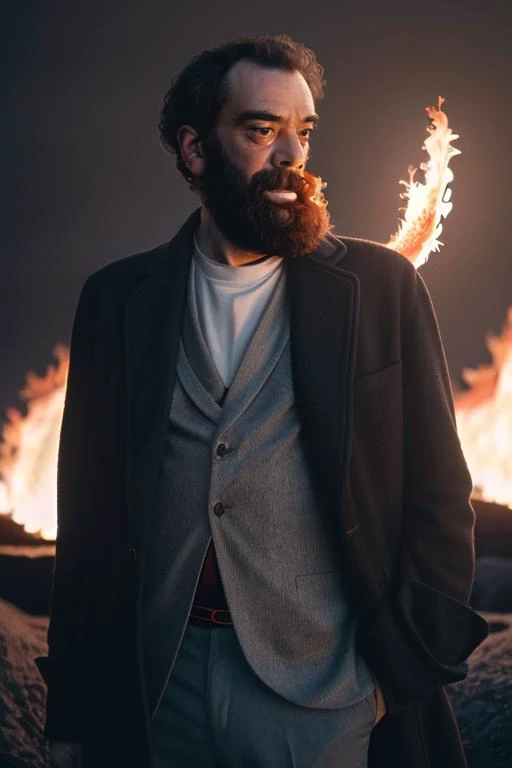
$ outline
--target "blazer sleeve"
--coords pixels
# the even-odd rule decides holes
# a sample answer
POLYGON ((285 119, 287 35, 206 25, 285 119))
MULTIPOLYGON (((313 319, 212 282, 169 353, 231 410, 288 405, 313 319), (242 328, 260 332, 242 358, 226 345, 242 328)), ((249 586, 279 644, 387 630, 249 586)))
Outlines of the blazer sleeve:
POLYGON ((474 513, 470 503, 472 482, 462 451, 457 432, 448 371, 435 315, 427 289, 420 275, 416 273, 415 294, 412 311, 403 328, 402 356, 403 362, 404 454, 404 570, 406 575, 425 581, 429 586, 465 603, 470 595, 474 573, 474 513))
POLYGON ((467 603, 471 590, 474 572, 474 513, 469 500, 472 489, 471 478, 465 462, 457 432, 448 371, 435 315, 427 289, 420 275, 415 272, 407 290, 407 311, 403 313, 402 329, 403 443, 404 480, 403 520, 400 573, 387 598, 381 604, 367 635, 373 665, 391 712, 414 700, 426 698, 440 686, 463 679, 467 673, 466 659, 488 633, 488 624, 467 603))
POLYGON ((58 457, 57 494, 57 540, 50 603, 50 617, 48 633, 48 656, 35 658, 35 662, 47 686, 46 720, 44 734, 47 739, 58 741, 80 741, 81 705, 84 655, 83 633, 87 607, 86 575, 88 550, 87 537, 87 491, 90 481, 88 474, 88 452, 91 439, 89 427, 92 414, 91 383, 93 363, 88 281, 84 286, 79 299, 72 330, 70 361, 58 457))

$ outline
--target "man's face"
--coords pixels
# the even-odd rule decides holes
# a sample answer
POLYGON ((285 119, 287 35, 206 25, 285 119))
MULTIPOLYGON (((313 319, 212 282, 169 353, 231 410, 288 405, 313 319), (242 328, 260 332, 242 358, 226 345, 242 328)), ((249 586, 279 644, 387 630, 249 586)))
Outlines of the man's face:
POLYGON ((203 143, 204 169, 198 181, 201 195, 217 226, 227 239, 244 250, 271 255, 297 256, 313 251, 329 228, 329 217, 321 189, 321 180, 305 172, 309 151, 309 140, 317 121, 312 94, 301 73, 262 67, 244 59, 233 66, 228 75, 228 98, 221 111, 213 134, 203 143))

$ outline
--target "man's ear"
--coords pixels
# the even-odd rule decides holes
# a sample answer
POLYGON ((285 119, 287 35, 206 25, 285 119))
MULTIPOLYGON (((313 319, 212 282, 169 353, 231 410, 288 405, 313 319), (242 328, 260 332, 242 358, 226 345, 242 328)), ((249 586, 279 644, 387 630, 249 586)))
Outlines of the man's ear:
POLYGON ((204 157, 201 140, 196 129, 188 125, 184 125, 179 130, 177 136, 181 156, 184 163, 190 172, 195 177, 200 177, 204 171, 204 157))

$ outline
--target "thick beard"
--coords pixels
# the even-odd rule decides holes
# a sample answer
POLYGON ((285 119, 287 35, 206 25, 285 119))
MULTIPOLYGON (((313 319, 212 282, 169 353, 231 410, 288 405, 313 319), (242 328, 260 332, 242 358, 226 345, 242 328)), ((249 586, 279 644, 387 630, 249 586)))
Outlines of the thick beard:
POLYGON ((304 255, 316 249, 321 240, 330 229, 330 220, 326 201, 321 191, 323 185, 321 179, 306 172, 302 175, 285 167, 281 167, 258 172, 248 181, 238 166, 229 159, 216 138, 210 138, 205 147, 205 170, 200 180, 200 191, 205 205, 221 233, 236 247, 251 252, 292 258, 304 255), (297 200, 289 203, 273 203, 265 197, 264 190, 289 190, 297 193, 297 200))

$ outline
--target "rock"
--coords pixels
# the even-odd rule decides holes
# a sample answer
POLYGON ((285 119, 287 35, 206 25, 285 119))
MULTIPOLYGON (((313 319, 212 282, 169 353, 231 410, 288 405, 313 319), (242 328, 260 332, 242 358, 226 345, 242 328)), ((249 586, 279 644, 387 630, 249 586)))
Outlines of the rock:
POLYGON ((512 764, 512 614, 483 614, 491 626, 491 634, 475 651, 470 658, 469 673, 465 680, 449 687, 449 691, 459 725, 470 768, 510 768, 512 764))
POLYGON ((37 656, 47 653, 46 635, 49 618, 30 616, 4 600, 0 600, 0 766, 7 768, 47 768, 47 746, 43 735, 46 689, 33 660, 37 656))
MULTIPOLYGON (((5 601, 0 600, 0 767, 5 768, 47 768, 47 749, 43 734, 45 714, 46 688, 33 661, 34 657, 47 654, 46 635, 49 618, 32 616, 5 601)), ((492 633, 470 657, 468 677, 463 681, 448 688, 458 721, 470 768, 510 768, 512 760, 512 613, 497 614, 483 614, 491 625, 492 633)))
POLYGON ((475 579, 470 604, 475 610, 496 613, 500 612, 507 613, 512 612, 512 558, 490 555, 476 559, 475 579))
POLYGON ((46 615, 49 611, 51 586, 54 560, 54 556, 41 549, 35 551, 21 547, 14 547, 9 550, 4 546, 0 550, 0 598, 31 614, 38 615, 46 615))
POLYGON ((476 553, 478 557, 495 556, 512 558, 512 510, 506 506, 481 500, 472 499, 472 504, 476 514, 475 537, 476 553))

